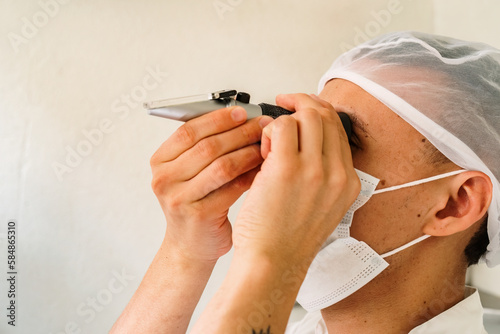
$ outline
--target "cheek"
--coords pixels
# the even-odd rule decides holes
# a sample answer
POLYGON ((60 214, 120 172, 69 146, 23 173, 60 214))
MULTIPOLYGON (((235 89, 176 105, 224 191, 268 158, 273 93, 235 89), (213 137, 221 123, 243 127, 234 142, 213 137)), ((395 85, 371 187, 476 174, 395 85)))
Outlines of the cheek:
POLYGON ((370 246, 376 250, 381 240, 385 239, 387 229, 393 225, 389 219, 387 219, 387 211, 389 210, 386 202, 377 201, 375 198, 371 198, 364 206, 355 211, 350 231, 352 237, 356 238, 357 240, 366 242, 370 246))
POLYGON ((351 228, 351 236, 366 243, 376 251, 380 253, 390 250, 399 246, 412 236, 417 235, 421 229, 421 225, 420 221, 422 216, 419 205, 414 204, 419 203, 419 199, 411 196, 411 192, 403 192, 399 193, 374 195, 366 204, 354 213, 353 222, 351 228))

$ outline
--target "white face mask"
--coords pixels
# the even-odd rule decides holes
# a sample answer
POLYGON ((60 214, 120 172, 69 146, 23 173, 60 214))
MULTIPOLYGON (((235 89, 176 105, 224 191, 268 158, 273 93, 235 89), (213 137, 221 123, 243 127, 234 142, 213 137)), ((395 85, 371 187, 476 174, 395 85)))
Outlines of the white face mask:
POLYGON ((379 180, 369 174, 356 170, 361 182, 361 191, 354 203, 347 212, 334 232, 329 236, 310 266, 304 281, 298 294, 297 300, 303 308, 310 312, 323 309, 334 304, 347 297, 368 283, 390 265, 384 259, 429 237, 429 235, 425 235, 382 255, 378 254, 365 243, 350 237, 350 228, 354 212, 366 203, 372 195, 408 187, 440 179, 461 173, 466 170, 459 170, 379 190, 375 190, 379 180))

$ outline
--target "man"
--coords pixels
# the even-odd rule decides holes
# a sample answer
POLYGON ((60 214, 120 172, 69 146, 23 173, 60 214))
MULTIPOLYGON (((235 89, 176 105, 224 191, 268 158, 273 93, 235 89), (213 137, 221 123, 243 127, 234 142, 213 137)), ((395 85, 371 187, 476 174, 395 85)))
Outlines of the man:
POLYGON ((186 123, 162 145, 152 158, 153 186, 167 219, 166 238, 137 291, 111 332, 150 333, 184 333, 205 285, 218 258, 234 246, 234 256, 226 278, 193 329, 194 333, 283 333, 361 333, 483 333, 482 311, 476 290, 464 286, 466 268, 481 258, 491 266, 500 263, 499 169, 497 160, 500 141, 500 52, 487 46, 417 33, 404 32, 386 35, 358 47, 340 57, 320 81, 321 96, 298 94, 277 96, 277 104, 296 113, 273 120, 266 117, 246 121, 245 111, 240 108, 222 109, 186 123), (296 296, 304 307, 313 311, 300 323, 286 326, 296 296), (227 218, 228 208, 248 188, 249 192, 235 223, 231 226, 227 218), (336 113, 346 111, 353 123, 353 135, 348 140, 336 113))

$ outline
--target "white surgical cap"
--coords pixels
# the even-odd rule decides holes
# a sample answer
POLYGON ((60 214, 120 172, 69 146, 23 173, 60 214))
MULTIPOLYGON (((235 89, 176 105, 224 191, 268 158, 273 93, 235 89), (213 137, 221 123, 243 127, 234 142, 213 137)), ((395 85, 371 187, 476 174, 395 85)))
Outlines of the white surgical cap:
POLYGON ((383 103, 417 130, 451 161, 464 169, 481 171, 488 175, 493 184, 493 199, 488 211, 488 220, 487 224, 489 243, 486 254, 481 258, 490 267, 500 264, 500 162, 500 51, 487 45, 416 32, 400 32, 384 35, 354 48, 340 56, 320 80, 319 91, 333 78, 341 78, 356 84, 383 103))

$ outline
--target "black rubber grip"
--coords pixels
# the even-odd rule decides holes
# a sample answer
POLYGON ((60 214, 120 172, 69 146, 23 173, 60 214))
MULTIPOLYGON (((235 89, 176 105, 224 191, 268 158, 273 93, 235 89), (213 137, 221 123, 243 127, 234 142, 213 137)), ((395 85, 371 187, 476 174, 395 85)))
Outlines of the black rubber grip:
POLYGON ((275 119, 280 116, 283 115, 291 115, 293 112, 290 111, 285 109, 278 106, 265 103, 260 103, 259 106, 260 106, 262 110, 262 114, 265 115, 269 116, 275 119))
POLYGON ((338 112, 338 114, 339 116, 345 131, 347 135, 347 138, 350 140, 351 135, 352 131, 352 122, 347 114, 343 112, 338 112))
MULTIPOLYGON (((282 115, 289 115, 294 113, 290 111, 275 105, 268 104, 264 103, 259 104, 262 110, 262 114, 269 116, 275 119, 282 115)), ((348 138, 351 136, 352 126, 351 121, 346 113, 340 112, 338 114, 341 120, 343 126, 348 138)))

